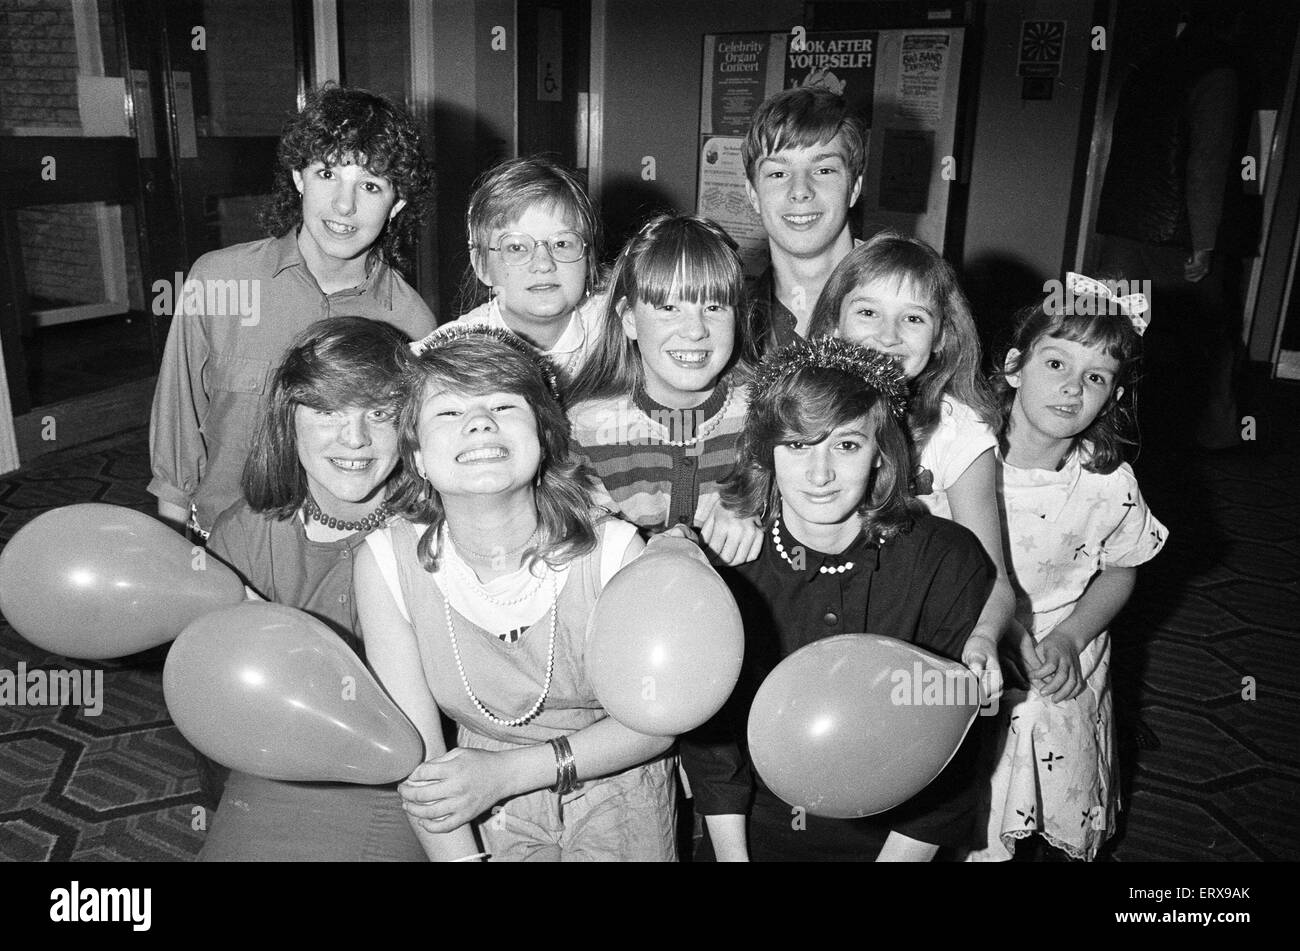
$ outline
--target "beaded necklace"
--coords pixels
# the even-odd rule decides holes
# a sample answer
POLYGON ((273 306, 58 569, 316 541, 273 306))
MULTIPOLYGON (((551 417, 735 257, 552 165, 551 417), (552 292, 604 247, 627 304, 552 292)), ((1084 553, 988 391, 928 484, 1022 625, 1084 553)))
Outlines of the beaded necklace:
POLYGON ((320 508, 310 493, 308 492, 304 504, 307 517, 332 529, 353 532, 373 530, 383 524, 392 512, 387 500, 383 501, 376 509, 362 519, 355 521, 342 520, 325 514, 320 508))
MULTIPOLYGON (((786 553, 781 541, 779 532, 780 520, 779 516, 775 519, 772 529, 772 535, 775 549, 782 559, 786 561, 794 570, 800 570, 786 553)), ((824 565, 819 566, 818 571, 824 574, 836 574, 849 571, 855 566, 854 562, 850 561, 839 565, 831 567, 824 565)))
MULTIPOLYGON (((724 401, 720 409, 700 430, 692 439, 676 440, 660 440, 658 444, 675 447, 687 447, 695 445, 709 436, 725 420, 727 410, 731 404, 734 393, 734 387, 724 384, 726 388, 724 401)), ((681 410, 683 414, 692 410, 681 410)))

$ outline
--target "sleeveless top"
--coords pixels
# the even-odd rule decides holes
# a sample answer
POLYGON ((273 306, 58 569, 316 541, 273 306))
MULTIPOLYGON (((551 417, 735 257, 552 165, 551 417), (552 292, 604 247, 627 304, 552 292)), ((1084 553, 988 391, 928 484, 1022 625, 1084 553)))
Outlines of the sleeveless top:
MULTIPOLYGON (((615 518, 599 524, 597 548, 569 563, 555 607, 555 645, 552 681, 542 710, 526 724, 508 728, 486 718, 471 701, 462 682, 445 619, 445 598, 435 579, 420 563, 415 549, 424 528, 402 520, 367 537, 392 592, 394 574, 402 597, 396 601, 412 622, 426 681, 436 703, 462 730, 512 746, 530 746, 583 729, 607 716, 585 674, 585 657, 589 620, 604 582, 615 572, 636 528, 615 518)), ((548 610, 512 644, 470 622, 452 607, 451 612, 456 641, 466 679, 480 701, 500 719, 513 719, 526 713, 540 695, 545 681, 552 612, 548 610)))

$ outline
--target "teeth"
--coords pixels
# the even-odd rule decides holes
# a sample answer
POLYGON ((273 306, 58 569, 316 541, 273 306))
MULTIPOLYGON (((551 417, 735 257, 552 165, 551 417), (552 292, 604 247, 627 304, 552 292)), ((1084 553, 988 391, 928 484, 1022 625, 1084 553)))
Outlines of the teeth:
POLYGON ((669 351, 669 356, 680 363, 702 366, 707 362, 709 352, 705 351, 669 351))
POLYGON ((366 459, 350 459, 330 458, 331 463, 340 468, 350 470, 362 470, 368 468, 373 460, 366 459))
POLYGON ((807 214, 805 215, 784 215, 785 219, 791 223, 796 224, 804 224, 812 222, 818 218, 820 214, 807 214))
POLYGON ((471 462, 506 457, 507 453, 505 449, 501 447, 484 447, 459 454, 456 458, 458 462, 471 462))
POLYGON ((340 224, 327 220, 323 222, 331 232, 342 235, 348 235, 356 231, 357 227, 340 224))

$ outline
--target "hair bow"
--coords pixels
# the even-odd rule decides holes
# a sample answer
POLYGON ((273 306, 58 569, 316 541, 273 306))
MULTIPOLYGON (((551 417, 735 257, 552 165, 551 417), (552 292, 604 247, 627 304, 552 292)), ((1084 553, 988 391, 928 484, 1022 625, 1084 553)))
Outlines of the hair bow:
POLYGON ((1117 296, 1106 283, 1075 272, 1068 272, 1066 276, 1066 289, 1074 295, 1090 295, 1114 304, 1124 315, 1128 316, 1136 333, 1141 337, 1148 326, 1148 321, 1141 316, 1149 311, 1149 303, 1145 295, 1141 293, 1117 296))

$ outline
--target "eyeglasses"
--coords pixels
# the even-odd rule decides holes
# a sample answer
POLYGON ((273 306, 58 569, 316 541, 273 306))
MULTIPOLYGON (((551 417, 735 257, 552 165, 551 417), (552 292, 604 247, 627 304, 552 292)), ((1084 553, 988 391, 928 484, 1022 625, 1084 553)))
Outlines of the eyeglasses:
POLYGON ((538 244, 545 244, 552 258, 558 263, 574 263, 584 259, 587 243, 576 231, 561 231, 540 242, 528 234, 513 232, 502 235, 497 246, 489 246, 486 250, 499 252, 506 266, 521 266, 531 263, 538 244))

